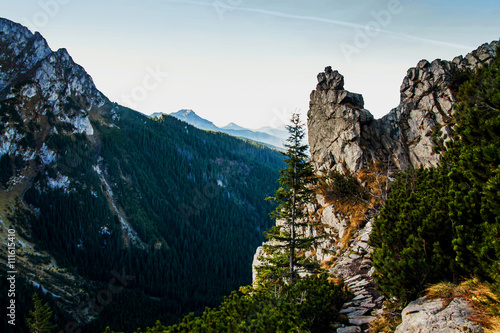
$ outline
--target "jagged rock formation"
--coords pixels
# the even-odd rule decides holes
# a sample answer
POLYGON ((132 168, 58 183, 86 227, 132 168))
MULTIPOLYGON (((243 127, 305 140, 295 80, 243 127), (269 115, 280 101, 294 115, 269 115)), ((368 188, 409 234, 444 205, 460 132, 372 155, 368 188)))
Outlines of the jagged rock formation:
MULTIPOLYGON (((328 67, 318 75, 318 87, 311 93, 310 108, 308 114, 309 141, 312 161, 317 171, 348 173, 359 178, 363 171, 378 169, 380 173, 387 175, 386 182, 394 171, 412 167, 430 167, 438 165, 440 154, 436 149, 449 138, 453 119, 456 88, 454 81, 454 75, 458 70, 473 69, 492 62, 499 42, 493 42, 481 46, 464 57, 460 56, 451 61, 435 60, 431 63, 425 60, 420 61, 417 66, 409 69, 400 88, 401 98, 400 104, 381 119, 375 119, 368 110, 364 109, 363 96, 344 90, 344 76, 328 67)), ((368 323, 381 311, 383 298, 375 291, 372 276, 371 255, 372 250, 367 244, 374 220, 368 215, 373 213, 373 209, 366 209, 367 223, 358 230, 354 231, 351 239, 345 247, 326 241, 316 252, 321 255, 326 250, 338 249, 334 259, 318 256, 320 260, 330 260, 333 267, 329 272, 343 278, 355 294, 355 298, 344 306, 342 312, 348 316, 348 326, 339 328, 338 332, 359 332, 368 330, 368 323)), ((340 240, 350 225, 349 217, 339 212, 339 208, 319 196, 317 211, 321 213, 319 218, 330 232, 334 240, 340 240)), ((399 332, 408 332, 404 328, 399 332)), ((435 325, 445 325, 441 322, 435 325)))
POLYGON ((457 57, 452 61, 435 60, 431 63, 425 60, 420 61, 417 66, 409 69, 401 86, 401 103, 381 119, 375 119, 368 110, 364 109, 363 96, 344 90, 344 77, 337 71, 333 71, 331 67, 325 68, 325 72, 319 73, 317 88, 311 93, 308 117, 309 141, 312 159, 317 170, 335 170, 343 172, 348 171, 355 175, 360 169, 378 161, 392 168, 403 169, 407 167, 436 166, 440 156, 433 149, 441 138, 445 141, 449 135, 454 100, 452 76, 459 69, 474 68, 492 62, 498 42, 483 45, 464 57, 457 57))
POLYGON ((472 322, 468 319, 473 313, 472 309, 465 298, 455 298, 449 302, 439 299, 429 300, 424 298, 420 298, 410 303, 402 312, 402 317, 403 321, 397 328, 395 333, 409 333, 432 332, 460 332, 481 333, 485 331, 476 323, 472 322))
MULTIPOLYGON (((376 119, 365 109, 362 95, 344 90, 344 77, 329 66, 317 76, 318 84, 310 96, 310 108, 308 112, 308 134, 312 163, 317 171, 329 172, 333 171, 358 177, 364 186, 369 187, 361 175, 368 173, 377 174, 378 180, 389 182, 391 173, 410 167, 430 167, 439 165, 439 148, 450 136, 453 117, 456 89, 454 75, 458 70, 473 69, 492 62, 500 42, 493 41, 466 55, 457 57, 451 61, 435 60, 431 62, 422 59, 416 66, 408 70, 400 89, 400 104, 381 119, 376 119)), ((371 254, 373 250, 368 243, 377 207, 364 206, 365 221, 357 230, 353 230, 352 215, 346 214, 337 203, 330 202, 318 194, 318 206, 309 210, 316 213, 323 226, 323 232, 329 235, 315 252, 317 259, 331 266, 330 273, 343 278, 355 295, 353 300, 344 305, 341 313, 346 315, 347 321, 336 331, 340 333, 368 331, 368 325, 381 311, 384 299, 377 293, 371 276, 374 270, 371 264, 371 254), (345 243, 345 236, 351 234, 350 239, 345 243)), ((258 262, 259 248, 254 261, 255 266, 258 262)), ((384 199, 383 189, 378 194, 384 199)))

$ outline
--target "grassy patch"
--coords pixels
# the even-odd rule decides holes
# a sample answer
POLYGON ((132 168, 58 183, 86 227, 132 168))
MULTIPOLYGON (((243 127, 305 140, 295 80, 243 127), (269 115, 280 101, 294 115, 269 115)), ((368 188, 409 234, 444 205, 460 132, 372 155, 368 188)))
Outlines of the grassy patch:
POLYGON ((486 332, 492 333, 496 333, 500 332, 500 297, 491 290, 490 286, 475 279, 471 279, 463 282, 458 285, 447 282, 438 283, 427 288, 427 298, 442 298, 446 306, 453 298, 460 297, 465 298, 473 308, 473 314, 469 319, 485 328, 486 332))

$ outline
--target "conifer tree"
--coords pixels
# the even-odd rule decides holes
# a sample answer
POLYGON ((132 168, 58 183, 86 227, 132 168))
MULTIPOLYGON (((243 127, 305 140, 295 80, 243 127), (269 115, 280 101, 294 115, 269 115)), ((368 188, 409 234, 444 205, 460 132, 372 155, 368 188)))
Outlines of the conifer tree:
POLYGON ((27 322, 30 333, 49 333, 53 331, 57 326, 52 324, 51 319, 52 315, 52 311, 48 303, 42 304, 42 300, 39 298, 36 292, 33 295, 34 310, 29 311, 29 318, 27 318, 27 322))
POLYGON ((280 171, 279 182, 281 186, 276 192, 274 197, 268 198, 280 204, 270 215, 277 219, 277 224, 265 233, 269 242, 263 246, 266 255, 259 259, 264 263, 257 269, 259 278, 266 280, 282 280, 287 278, 291 284, 296 276, 297 269, 303 269, 307 271, 317 271, 318 264, 306 256, 305 252, 310 249, 317 237, 313 236, 312 229, 313 225, 306 210, 306 205, 312 202, 314 192, 311 185, 315 182, 315 178, 312 165, 308 160, 307 151, 308 145, 302 143, 305 133, 304 125, 300 120, 299 114, 293 114, 291 118, 291 125, 287 126, 289 137, 285 146, 288 150, 284 153, 286 168, 280 171))

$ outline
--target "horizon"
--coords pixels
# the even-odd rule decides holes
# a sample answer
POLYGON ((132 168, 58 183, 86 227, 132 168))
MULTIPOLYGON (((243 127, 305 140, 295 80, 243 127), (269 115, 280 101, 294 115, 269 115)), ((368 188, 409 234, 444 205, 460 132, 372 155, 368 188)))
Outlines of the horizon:
POLYGON ((247 128, 276 127, 287 122, 291 113, 300 110, 303 120, 308 110, 309 94, 316 86, 316 75, 327 66, 339 71, 345 78, 345 89, 363 95, 366 109, 379 119, 399 104, 399 88, 407 70, 423 58, 431 61, 437 58, 451 60, 456 56, 467 54, 482 44, 499 39, 500 23, 494 14, 499 12, 500 5, 488 2, 444 1, 437 4, 430 1, 377 1, 369 4, 356 2, 348 4, 316 0, 304 4, 298 1, 276 1, 272 2, 241 0, 193 1, 188 0, 146 1, 139 5, 129 0, 119 2, 115 0, 105 2, 66 0, 29 1, 4 3, 3 17, 28 27, 32 32, 39 31, 52 49, 66 48, 75 61, 91 75, 98 89, 111 100, 148 115, 155 112, 172 113, 182 109, 192 109, 201 117, 222 128, 232 122, 247 128))

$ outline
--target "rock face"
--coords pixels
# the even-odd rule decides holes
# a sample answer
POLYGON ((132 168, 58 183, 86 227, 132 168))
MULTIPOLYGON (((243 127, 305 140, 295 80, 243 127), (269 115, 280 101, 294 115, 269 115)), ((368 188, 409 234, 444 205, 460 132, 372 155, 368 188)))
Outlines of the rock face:
POLYGON ((492 61, 499 41, 483 45, 464 57, 457 57, 452 61, 435 60, 431 63, 425 60, 420 61, 417 66, 409 69, 403 81, 400 91, 401 95, 400 104, 381 119, 375 119, 368 110, 364 109, 363 97, 359 94, 352 93, 344 89, 344 77, 338 72, 329 67, 319 74, 317 88, 311 93, 308 119, 309 141, 312 159, 317 170, 335 170, 355 174, 362 168, 372 164, 377 161, 392 168, 403 169, 407 167, 436 166, 440 157, 433 149, 440 139, 447 140, 449 133, 449 125, 452 120, 453 110, 452 106, 455 101, 452 78, 454 73, 459 69, 476 68, 492 61))
POLYGON ((50 133, 59 133, 55 126, 65 123, 64 128, 70 133, 74 131, 91 136, 95 133, 90 119, 102 112, 107 113, 111 107, 111 103, 96 88, 92 79, 81 66, 75 64, 65 49, 53 52, 39 33, 32 34, 27 28, 5 19, 0 19, 0 103, 2 123, 0 127, 0 155, 7 154, 14 156, 23 156, 32 159, 39 157, 43 160, 48 147, 38 147, 34 141, 41 140, 50 133), (24 132, 30 132, 34 134, 33 140, 26 140, 24 132), (23 121, 23 127, 16 126, 16 121, 21 117, 23 121), (107 111, 100 109, 106 105, 107 111))
MULTIPOLYGON (((69 162, 63 157, 69 155, 67 151, 59 150, 58 145, 50 144, 49 137, 74 141, 76 136, 89 141, 90 145, 97 146, 98 136, 95 125, 114 126, 112 110, 114 106, 95 86, 92 79, 83 68, 75 63, 64 48, 53 52, 43 37, 38 33, 32 33, 22 25, 0 18, 0 158, 4 161, 15 161, 15 171, 4 176, 0 189, 5 204, 13 208, 15 193, 23 193, 31 186, 38 189, 42 178, 50 189, 61 189, 67 194, 75 190, 79 182, 63 172, 70 172, 78 167, 79 161, 74 158, 69 162), (48 173, 49 168, 56 171, 48 173)), ((60 307, 69 313, 76 309, 79 301, 72 295, 79 295, 87 286, 86 280, 77 274, 68 272, 57 265, 55 259, 51 259, 50 268, 21 259, 18 263, 18 270, 34 278, 33 284, 43 286, 44 291, 57 297, 60 307), (54 280, 61 285, 56 287, 54 280)), ((48 258, 52 258, 35 248, 31 238, 19 232, 17 240, 22 246, 24 253, 36 254, 48 258)), ((93 318, 87 307, 78 310, 82 323, 93 318)), ((9 225, 1 210, 0 221, 4 226, 9 225)), ((18 254, 23 257, 23 253, 18 250, 18 254)), ((34 213, 40 212, 33 208, 34 213)))
MULTIPOLYGON (((400 104, 381 119, 376 119, 365 109, 362 95, 345 91, 343 75, 329 67, 319 74, 317 88, 311 93, 308 117, 309 143, 312 161, 317 171, 348 173, 359 178, 361 174, 378 169, 389 178, 392 172, 410 167, 429 167, 438 165, 440 155, 436 148, 449 138, 453 117, 456 89, 453 76, 458 70, 473 69, 492 62, 499 42, 493 42, 482 46, 464 57, 460 56, 451 61, 435 60, 431 62, 424 60, 408 70, 400 89, 400 104)), ((367 244, 373 226, 373 210, 366 210, 366 223, 353 233, 347 244, 339 245, 339 241, 349 229, 350 217, 341 213, 342 208, 319 197, 317 211, 327 233, 331 235, 316 251, 318 260, 328 260, 333 264, 330 273, 343 278, 354 293, 355 298, 345 305, 342 311, 348 318, 347 327, 340 327, 337 332, 368 331, 368 324, 381 311, 383 299, 376 291, 372 276, 374 270, 371 264, 372 248, 367 244), (337 256, 330 258, 323 254, 333 249, 337 256)), ((419 325, 412 321, 401 326, 398 332, 426 332, 424 321, 442 331, 451 331, 473 324, 464 319, 467 315, 465 300, 454 300, 446 310, 431 312, 424 308, 418 318, 419 325), (446 316, 456 321, 457 325, 445 321, 446 316)), ((406 310, 404 316, 409 317, 413 310, 406 310)))
POLYGON ((395 333, 412 333, 435 332, 461 332, 480 333, 485 331, 477 324, 472 322, 468 319, 472 314, 472 310, 467 301, 463 298, 454 298, 447 306, 442 299, 428 300, 421 298, 412 302, 403 310, 402 315, 403 322, 396 329, 395 333))
MULTIPOLYGON (((408 70, 400 89, 400 104, 381 119, 375 119, 369 111, 365 109, 362 95, 344 90, 344 78, 339 72, 328 67, 317 76, 318 84, 311 94, 308 115, 308 132, 311 160, 317 171, 348 173, 360 179, 363 171, 385 175, 388 180, 392 172, 409 168, 438 166, 440 154, 437 149, 449 138, 453 118, 456 89, 453 76, 458 70, 473 69, 492 62, 500 42, 495 41, 484 45, 464 56, 456 57, 453 61, 435 60, 431 62, 422 59, 415 67, 408 70)), ((328 235, 314 252, 317 260, 330 263, 330 273, 343 278, 355 295, 354 299, 345 304, 341 311, 348 319, 336 332, 368 332, 368 325, 381 311, 383 299, 376 291, 372 276, 374 270, 371 264, 371 254, 373 250, 368 244, 373 222, 374 208, 365 208, 365 222, 354 232, 351 227, 352 217, 343 213, 339 203, 333 203, 318 195, 318 205, 308 211, 315 213, 322 225, 322 232, 328 235), (351 237, 346 242, 345 235, 351 237)), ((454 306, 464 306, 463 301, 456 299, 449 309, 440 312, 443 316, 447 315, 458 318, 467 313, 454 306)), ((426 332, 430 330, 408 330, 401 328, 398 332, 426 332)), ((259 250, 254 259, 254 266, 258 264, 259 250)), ((441 319, 437 320, 436 326, 445 325, 441 319)), ((443 326, 443 331, 455 329, 450 326, 443 326)))

